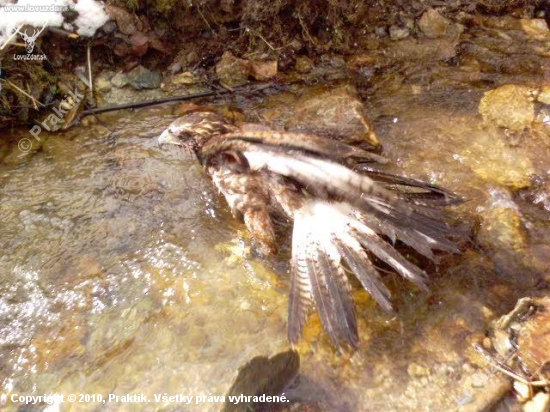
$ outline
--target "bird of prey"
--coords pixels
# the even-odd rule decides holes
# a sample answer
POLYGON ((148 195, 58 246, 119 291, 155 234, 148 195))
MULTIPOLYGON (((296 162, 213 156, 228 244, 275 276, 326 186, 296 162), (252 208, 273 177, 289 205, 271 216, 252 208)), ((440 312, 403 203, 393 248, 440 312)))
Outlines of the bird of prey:
POLYGON ((288 335, 291 344, 297 344, 312 304, 316 306, 323 325, 336 346, 356 348, 359 343, 354 303, 347 274, 351 272, 382 307, 391 311, 390 293, 383 282, 371 256, 383 261, 402 276, 421 288, 426 289, 426 273, 407 259, 393 246, 398 240, 434 261, 434 250, 457 252, 458 248, 452 240, 452 228, 446 223, 440 206, 459 202, 458 196, 441 188, 420 181, 384 173, 371 166, 376 162, 386 162, 385 158, 355 146, 351 146, 339 141, 308 134, 280 132, 261 127, 236 127, 214 112, 193 112, 175 120, 159 137, 159 145, 175 144, 193 152, 217 188, 222 193, 234 215, 241 217, 261 253, 268 255, 278 253, 275 222, 282 217, 292 222, 291 282, 289 304, 288 335))

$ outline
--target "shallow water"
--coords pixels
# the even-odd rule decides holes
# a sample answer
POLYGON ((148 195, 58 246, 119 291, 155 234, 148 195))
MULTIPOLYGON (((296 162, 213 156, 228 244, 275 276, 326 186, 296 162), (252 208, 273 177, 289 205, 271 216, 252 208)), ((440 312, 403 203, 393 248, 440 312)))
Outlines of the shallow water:
MULTIPOLYGON (((286 350, 287 277, 284 256, 267 263, 255 258, 241 224, 233 219, 194 159, 181 150, 159 150, 155 139, 174 117, 170 107, 163 107, 102 117, 108 126, 77 127, 64 134, 47 136, 41 150, 18 165, 0 164, 0 384, 5 394, 77 393, 106 394, 142 393, 152 398, 154 394, 221 395, 236 370, 253 357, 286 350)), ((470 345, 483 338, 490 322, 512 308, 518 297, 541 292, 540 278, 548 275, 550 226, 547 212, 541 204, 533 205, 529 192, 522 198, 516 189, 533 184, 524 172, 547 179, 549 151, 548 140, 525 137, 513 140, 500 129, 483 125, 477 113, 478 101, 489 87, 457 82, 434 82, 435 74, 425 77, 409 72, 407 81, 391 73, 381 80, 394 86, 363 90, 365 103, 386 156, 392 160, 387 170, 442 185, 462 195, 467 201, 451 210, 459 229, 473 229, 482 245, 465 243, 463 255, 443 256, 439 265, 425 266, 433 280, 430 295, 418 290, 392 274, 384 277, 393 293, 396 313, 386 314, 361 290, 355 291, 361 340, 361 348, 354 356, 338 355, 314 315, 298 348, 301 358, 301 374, 286 394, 319 410, 357 411, 372 410, 452 410, 468 387, 467 376, 483 364, 470 345)), ((297 87, 292 94, 235 100, 233 104, 256 119, 274 110, 284 114, 287 103, 304 91, 297 87)), ((168 403, 134 404, 64 404, 60 410, 138 410, 189 410, 168 403)), ((475 389, 474 398, 490 388, 496 378, 475 389)), ((10 151, 26 131, 2 138, 11 141, 10 151)), ((8 401, 6 410, 28 410, 8 401)), ((541 135, 548 139, 549 133, 542 125, 541 135)))

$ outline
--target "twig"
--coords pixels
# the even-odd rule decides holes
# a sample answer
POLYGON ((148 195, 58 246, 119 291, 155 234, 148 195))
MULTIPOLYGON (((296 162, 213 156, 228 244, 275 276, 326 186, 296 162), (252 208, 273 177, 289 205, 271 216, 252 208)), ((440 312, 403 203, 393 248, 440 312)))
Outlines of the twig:
POLYGON ((92 74, 91 55, 91 43, 88 43, 87 48, 87 53, 88 73, 89 85, 90 91, 90 93, 93 97, 93 89, 92 74))
POLYGON ((172 102, 190 100, 198 98, 240 92, 254 92, 266 89, 275 86, 270 83, 268 84, 263 84, 251 87, 242 88, 230 90, 225 89, 221 90, 203 92, 161 99, 157 99, 138 103, 120 105, 103 107, 104 108, 91 109, 81 112, 80 117, 93 114, 97 114, 120 110, 139 108, 162 104, 172 102))
POLYGON ((306 36, 311 42, 313 45, 317 46, 317 45, 316 41, 312 38, 308 30, 303 21, 302 17, 300 13, 298 13, 298 17, 299 23, 306 36))
POLYGON ((276 51, 276 49, 261 35, 258 31, 250 29, 251 28, 246 27, 245 31, 255 35, 259 37, 271 50, 276 51))
POLYGON ((213 34, 217 37, 217 34, 210 25, 209 23, 202 12, 199 6, 197 6, 197 10, 201 17, 204 21, 213 34))
POLYGON ((29 98, 33 103, 35 110, 39 110, 38 109, 37 105, 40 105, 42 107, 46 107, 46 106, 38 101, 32 96, 23 90, 7 79, 0 79, 1 80, 5 82, 10 86, 21 93, 29 98))
POLYGON ((80 37, 77 33, 70 32, 56 27, 48 27, 48 30, 51 32, 62 35, 66 36, 72 39, 76 39, 80 37))

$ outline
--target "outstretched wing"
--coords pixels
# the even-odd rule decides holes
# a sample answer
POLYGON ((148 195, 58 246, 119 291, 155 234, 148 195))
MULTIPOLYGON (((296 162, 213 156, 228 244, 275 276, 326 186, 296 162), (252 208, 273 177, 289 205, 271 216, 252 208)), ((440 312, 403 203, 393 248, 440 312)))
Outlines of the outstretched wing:
POLYGON ((390 295, 366 251, 370 252, 420 288, 426 289, 427 274, 400 254, 383 236, 395 241, 400 240, 430 259, 434 259, 433 249, 458 252, 456 245, 448 238, 454 231, 445 223, 442 212, 436 206, 456 203, 459 198, 451 193, 423 182, 387 174, 361 166, 361 170, 353 170, 343 164, 349 159, 363 161, 379 160, 362 150, 341 143, 317 137, 289 134, 273 134, 247 132, 228 134, 210 139, 203 147, 202 154, 206 159, 218 158, 224 154, 237 152, 240 164, 251 174, 260 173, 264 181, 263 189, 268 191, 266 197, 279 205, 294 222, 292 244, 291 287, 289 311, 289 338, 292 344, 297 343, 306 320, 309 307, 314 303, 320 315, 323 325, 336 345, 356 347, 358 343, 357 325, 351 290, 345 271, 346 266, 380 305, 391 310, 390 295))

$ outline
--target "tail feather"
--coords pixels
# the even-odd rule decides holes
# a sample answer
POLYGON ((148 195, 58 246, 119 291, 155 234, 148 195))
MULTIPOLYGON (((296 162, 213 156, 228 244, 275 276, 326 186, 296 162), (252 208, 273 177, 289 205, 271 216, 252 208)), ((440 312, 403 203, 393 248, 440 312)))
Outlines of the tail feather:
POLYGON ((339 252, 349 269, 353 272, 364 288, 386 311, 392 311, 392 306, 390 300, 391 294, 382 281, 379 274, 370 260, 362 248, 359 242, 352 237, 350 237, 344 240, 340 239, 336 239, 336 244, 339 252))
POLYGON ((316 210, 317 202, 311 202, 296 213, 294 226, 293 241, 293 247, 298 246, 293 251, 293 278, 291 283, 296 286, 291 288, 291 304, 289 308, 289 336, 294 343, 299 339, 305 318, 299 288, 300 283, 310 286, 311 294, 320 315, 323 325, 336 345, 340 347, 343 341, 355 349, 358 343, 358 337, 355 311, 349 283, 340 261, 340 256, 335 246, 331 241, 330 233, 325 230, 325 226, 319 224, 321 220, 327 218, 316 210), (305 275, 310 280, 305 282, 301 279, 305 275))
POLYGON ((332 243, 329 243, 331 252, 336 252, 330 254, 323 250, 318 250, 318 262, 324 277, 327 281, 329 289, 330 299, 335 315, 336 326, 340 333, 341 340, 348 342, 353 348, 357 347, 359 341, 358 336, 354 303, 349 282, 340 261, 340 256, 332 243))
MULTIPOLYGON (((384 309, 391 310, 390 293, 382 281, 379 274, 365 251, 369 251, 396 270, 400 274, 425 290, 427 277, 425 273, 405 258, 364 221, 360 220, 352 207, 346 203, 321 200, 311 200, 303 205, 294 215, 291 295, 289 309, 289 339, 294 344, 299 340, 307 314, 306 309, 312 300, 317 308, 323 324, 334 343, 341 347, 344 342, 354 349, 358 344, 358 336, 355 312, 350 285, 344 270, 344 264, 355 275, 362 285, 384 309)), ((424 244, 428 246, 428 241, 423 239, 424 244)))
MULTIPOLYGON (((308 268, 306 244, 301 238, 293 237, 292 244, 291 277, 291 285, 289 301, 288 334, 290 343, 294 345, 298 343, 300 337, 307 317, 307 313, 312 301, 312 287, 308 268)), ((300 231, 300 229, 295 226, 295 230, 300 231)), ((299 220, 296 224, 302 224, 299 220)))

